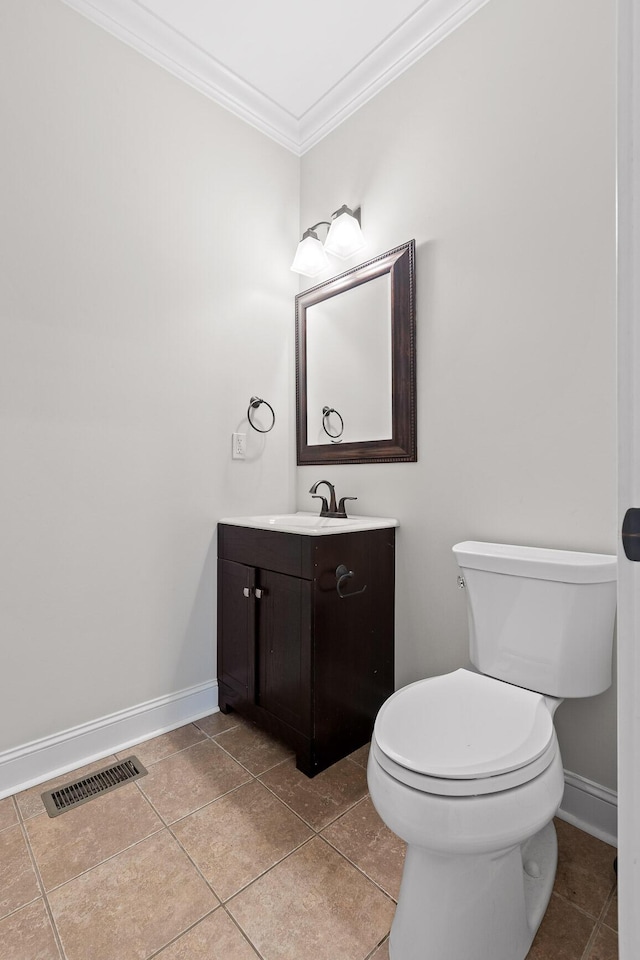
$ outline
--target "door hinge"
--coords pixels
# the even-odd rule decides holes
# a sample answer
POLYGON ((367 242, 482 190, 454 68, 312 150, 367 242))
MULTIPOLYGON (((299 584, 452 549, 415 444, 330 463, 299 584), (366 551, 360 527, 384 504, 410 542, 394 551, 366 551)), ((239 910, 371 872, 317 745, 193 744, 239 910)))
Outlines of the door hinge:
POLYGON ((636 562, 640 562, 640 508, 629 508, 626 512, 622 526, 622 541, 625 554, 629 560, 636 562))

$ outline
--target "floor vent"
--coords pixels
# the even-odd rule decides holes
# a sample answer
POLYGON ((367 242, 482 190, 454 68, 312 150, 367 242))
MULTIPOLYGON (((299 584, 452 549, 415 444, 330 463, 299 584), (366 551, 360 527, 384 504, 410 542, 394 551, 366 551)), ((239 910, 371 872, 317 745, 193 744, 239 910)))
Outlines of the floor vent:
POLYGON ((109 766, 81 780, 69 783, 55 789, 44 792, 41 796, 49 817, 55 817, 65 812, 134 780, 146 775, 147 771, 136 757, 132 756, 124 760, 109 766))

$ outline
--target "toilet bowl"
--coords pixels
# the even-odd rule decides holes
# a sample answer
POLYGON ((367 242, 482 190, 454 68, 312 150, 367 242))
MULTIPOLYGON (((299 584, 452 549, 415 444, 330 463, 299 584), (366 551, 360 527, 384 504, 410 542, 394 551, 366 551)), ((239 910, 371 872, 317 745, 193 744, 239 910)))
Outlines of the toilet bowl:
POLYGON ((551 894, 556 866, 556 840, 551 821, 561 801, 565 781, 551 714, 558 702, 465 670, 409 685, 389 699, 377 718, 368 763, 368 780, 372 801, 387 826, 408 844, 401 891, 390 939, 390 960, 460 960, 524 960, 551 894))
POLYGON ((471 659, 478 672, 465 669, 412 683, 398 691, 382 705, 375 722, 367 771, 371 800, 385 824, 407 843, 404 871, 389 943, 390 960, 525 960, 550 898, 557 864, 557 844, 553 820, 563 796, 564 773, 552 717, 565 696, 588 696, 609 686, 615 598, 615 558, 601 555, 469 542, 453 547, 467 587, 471 659))

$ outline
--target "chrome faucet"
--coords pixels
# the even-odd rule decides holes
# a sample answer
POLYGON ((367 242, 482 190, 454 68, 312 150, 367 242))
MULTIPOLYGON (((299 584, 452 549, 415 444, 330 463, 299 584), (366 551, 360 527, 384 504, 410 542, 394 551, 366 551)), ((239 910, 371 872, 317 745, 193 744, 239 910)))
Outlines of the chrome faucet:
POLYGON ((322 503, 320 517, 347 519, 345 507, 346 500, 356 500, 358 497, 344 497, 340 499, 339 504, 336 504, 335 486, 328 481, 321 480, 314 483, 309 491, 313 498, 321 499, 322 503), (316 493, 319 486, 323 484, 327 486, 330 492, 329 501, 323 496, 316 493))

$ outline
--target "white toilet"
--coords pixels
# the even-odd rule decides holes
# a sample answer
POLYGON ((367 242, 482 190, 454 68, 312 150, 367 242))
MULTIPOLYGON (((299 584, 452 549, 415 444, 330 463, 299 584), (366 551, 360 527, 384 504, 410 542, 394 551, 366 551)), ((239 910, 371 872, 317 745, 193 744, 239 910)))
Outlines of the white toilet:
POLYGON ((468 602, 470 659, 480 673, 464 669, 407 685, 385 701, 376 719, 368 766, 368 781, 372 801, 385 824, 408 844, 398 904, 390 936, 390 960, 524 960, 549 901, 556 869, 557 845, 552 819, 561 802, 564 787, 563 768, 553 723, 554 711, 565 697, 590 697, 610 686, 613 628, 616 604, 616 558, 612 556, 466 541, 453 547, 468 602))

